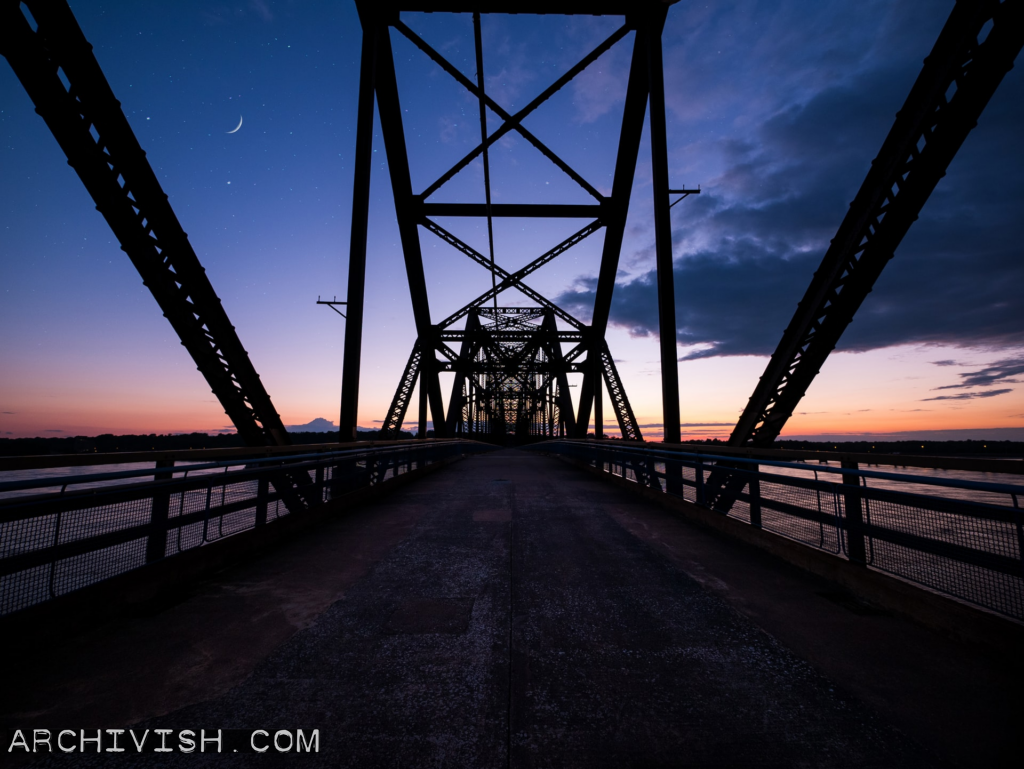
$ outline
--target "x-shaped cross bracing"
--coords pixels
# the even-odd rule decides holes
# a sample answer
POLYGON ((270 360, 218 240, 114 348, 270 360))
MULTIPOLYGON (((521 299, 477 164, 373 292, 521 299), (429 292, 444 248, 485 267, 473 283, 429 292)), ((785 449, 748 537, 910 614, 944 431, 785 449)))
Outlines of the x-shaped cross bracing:
POLYGON ((629 30, 628 26, 622 26, 515 115, 511 115, 486 94, 441 55, 399 20, 394 27, 476 97, 481 100, 504 121, 502 125, 426 189, 420 196, 424 200, 435 192, 489 147, 514 129, 599 202, 605 200, 603 196, 566 163, 522 125, 523 120, 626 35, 629 30))

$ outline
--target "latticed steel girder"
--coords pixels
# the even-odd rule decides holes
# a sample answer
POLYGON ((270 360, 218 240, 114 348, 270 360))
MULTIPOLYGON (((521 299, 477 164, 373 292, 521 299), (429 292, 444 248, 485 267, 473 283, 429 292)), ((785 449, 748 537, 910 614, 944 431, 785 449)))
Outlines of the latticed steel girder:
POLYGON ((0 5, 0 51, 5 56, 36 107, 117 238, 247 445, 286 445, 290 442, 281 420, 187 238, 71 10, 63 0, 4 0, 0 5))
POLYGON ((627 398, 613 358, 606 343, 599 351, 601 368, 623 440, 642 440, 638 423, 627 398))
POLYGON ((418 340, 414 347, 404 370, 398 387, 380 431, 383 436, 394 437, 399 434, 406 415, 413 390, 419 374, 422 349, 418 340))
MULTIPOLYGON (((538 414, 545 413, 549 433, 551 408, 559 413, 559 429, 571 435, 586 434, 595 382, 605 377, 625 437, 642 438, 610 354, 604 361, 605 333, 647 103, 652 35, 660 39, 667 4, 646 0, 630 4, 609 4, 586 11, 623 16, 624 23, 518 111, 510 113, 485 92, 479 15, 495 7, 459 6, 473 13, 477 79, 472 80, 423 39, 398 14, 402 11, 446 11, 450 7, 356 0, 365 35, 361 71, 358 145, 362 154, 370 152, 372 117, 365 94, 376 94, 417 329, 417 347, 423 354, 406 367, 384 426, 389 433, 398 432, 404 418, 412 382, 418 378, 429 397, 436 435, 444 435, 469 424, 504 433, 512 423, 508 409, 516 402, 515 431, 522 433, 524 421, 541 430, 538 414), (614 46, 633 34, 633 49, 622 130, 611 195, 603 194, 524 126, 525 119, 614 46), (481 141, 421 192, 413 192, 391 41, 392 31, 403 36, 470 93, 480 104, 481 141), (488 150, 511 131, 517 133, 585 191, 595 202, 588 204, 491 203, 488 150), (523 282, 529 275, 601 229, 606 230, 593 324, 587 325, 523 282), (437 324, 431 324, 418 231, 420 227, 432 233, 492 273, 492 287, 437 324), (508 272, 495 262, 492 219, 500 217, 589 218, 584 226, 516 272, 508 272), (484 202, 433 202, 428 199, 477 158, 483 160, 484 202), (475 249, 433 219, 440 216, 487 218, 488 254, 475 249), (572 414, 565 373, 583 373, 583 394, 579 418, 572 414), (457 373, 446 416, 441 406, 437 376, 439 371, 457 373), (536 306, 529 308, 497 308, 497 296, 513 288, 536 306), (481 423, 473 410, 487 398, 493 399, 481 423), (487 114, 497 115, 501 125, 488 131, 487 114), (510 391, 534 393, 524 401, 507 395, 510 391), (469 316, 465 332, 452 327, 469 316), (459 354, 446 345, 457 341, 463 345, 459 354), (572 348, 563 356, 562 342, 572 342, 572 348), (558 331, 555 319, 572 330, 558 331)), ((365 275, 365 237, 359 236, 351 250, 345 370, 358 369, 359 344, 348 341, 362 332, 362 285, 365 275)), ((353 232, 365 230, 369 175, 365 168, 356 177, 353 232)), ((353 375, 343 386, 342 432, 354 430, 358 381, 353 375)), ((531 6, 516 6, 522 13, 576 13, 577 6, 531 6)))
POLYGON ((876 281, 973 127, 1024 43, 1024 2, 1017 0, 960 0, 953 10, 895 122, 768 365, 731 436, 730 445, 769 445, 780 432, 876 281))

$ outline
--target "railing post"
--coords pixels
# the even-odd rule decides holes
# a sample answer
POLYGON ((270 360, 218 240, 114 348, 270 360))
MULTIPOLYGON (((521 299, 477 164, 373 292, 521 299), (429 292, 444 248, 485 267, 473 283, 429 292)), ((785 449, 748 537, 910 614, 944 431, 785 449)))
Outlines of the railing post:
POLYGON ((666 493, 684 497, 683 470, 683 466, 681 462, 666 460, 665 465, 666 493))
POLYGON ((749 481, 749 502, 750 524, 755 527, 762 528, 761 511, 761 502, 759 476, 759 465, 750 465, 752 474, 749 481))
POLYGON ((264 525, 267 521, 268 498, 269 492, 269 480, 264 476, 258 477, 257 494, 257 500, 255 524, 257 526, 264 525))
MULTIPOLYGON (((162 559, 166 552, 167 533, 170 493, 166 490, 159 490, 154 493, 151 503, 151 524, 146 553, 146 562, 150 563, 162 559)), ((174 460, 157 460, 154 481, 169 480, 173 478, 173 472, 174 460)))
POLYGON ((322 504, 324 501, 324 466, 320 463, 315 469, 315 487, 318 495, 317 504, 322 504))
MULTIPOLYGON (((696 504, 704 507, 706 503, 705 496, 705 488, 703 474, 703 460, 697 457, 695 467, 696 504)), ((669 468, 666 462, 666 470, 669 468)))
MULTIPOLYGON (((866 556, 862 507, 860 479, 858 475, 844 473, 842 477, 843 481, 843 503, 845 515, 847 546, 847 555, 850 561, 859 564, 866 564, 866 556)), ((858 464, 854 461, 841 460, 841 468, 849 470, 859 470, 858 464)))

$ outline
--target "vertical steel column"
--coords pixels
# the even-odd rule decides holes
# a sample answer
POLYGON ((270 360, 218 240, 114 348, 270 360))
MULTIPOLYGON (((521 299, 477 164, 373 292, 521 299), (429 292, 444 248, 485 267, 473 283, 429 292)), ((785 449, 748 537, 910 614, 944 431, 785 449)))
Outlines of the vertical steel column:
MULTIPOLYGON (((605 202, 606 213, 602 215, 606 228, 591 327, 591 338, 604 339, 608 320, 626 222, 647 105, 648 90, 647 39, 643 27, 639 27, 635 36, 613 181, 611 198, 605 202)), ((586 437, 595 382, 589 371, 584 374, 580 390, 579 412, 575 420, 566 422, 569 437, 586 437)), ((668 6, 660 11, 662 22, 668 6)))
POLYGON ((377 24, 364 19, 357 115, 357 129, 353 194, 353 210, 351 223, 347 306, 339 429, 339 442, 356 441, 365 277, 374 107, 374 93, 376 74, 377 24))
POLYGON ((424 375, 424 369, 421 365, 419 377, 419 395, 418 438, 422 440, 426 440, 429 393, 429 377, 424 375))
POLYGON ((680 442, 679 393, 677 362, 677 341, 672 254, 665 105, 661 35, 662 25, 650 19, 646 27, 650 105, 650 116, 657 278, 663 407, 664 443, 676 444, 680 442))
POLYGON ((482 158, 483 164, 489 250, 492 284, 494 310, 497 311, 497 301, 495 263, 491 191, 490 184, 487 124, 482 46, 481 19, 479 12, 473 12, 473 18, 475 46, 477 87, 479 94, 479 107, 481 134, 482 158))
POLYGON ((593 358, 592 369, 592 373, 594 384, 594 409, 595 429, 594 434, 596 439, 603 439, 603 403, 602 399, 603 389, 603 372, 600 357, 600 349, 595 342, 588 356, 593 358))
POLYGON ((381 24, 377 40, 375 84, 382 136, 386 151, 389 171, 394 197, 400 237, 409 285, 412 308, 422 352, 419 372, 420 380, 428 382, 427 393, 435 434, 439 437, 445 437, 446 424, 438 377, 438 369, 435 351, 437 343, 436 329, 431 323, 429 306, 418 227, 419 221, 419 202, 413 192, 396 75, 389 28, 381 24))

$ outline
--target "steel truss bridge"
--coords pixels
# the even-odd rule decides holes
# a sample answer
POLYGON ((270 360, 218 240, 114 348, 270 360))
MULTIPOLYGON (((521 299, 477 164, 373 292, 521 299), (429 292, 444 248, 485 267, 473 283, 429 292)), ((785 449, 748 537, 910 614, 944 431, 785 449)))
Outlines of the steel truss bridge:
MULTIPOLYGON (((650 132, 665 443, 679 443, 679 401, 666 130, 661 36, 670 4, 649 0, 593 0, 586 14, 621 17, 622 26, 519 111, 510 114, 485 91, 480 13, 579 14, 580 5, 560 0, 478 3, 467 0, 355 0, 363 28, 340 424, 342 441, 355 438, 363 326, 372 131, 376 103, 390 174, 417 335, 382 430, 393 435, 401 429, 416 382, 420 383, 420 435, 425 435, 428 410, 437 436, 585 437, 592 418, 600 436, 605 388, 624 439, 643 440, 605 338, 644 121, 649 118, 650 132), (523 120, 616 44, 633 46, 611 193, 603 195, 523 125, 523 120), (404 36, 479 102, 480 144, 424 190, 413 190, 392 43, 394 35, 404 36), (584 206, 492 203, 488 148, 513 131, 543 154, 594 200, 584 206), (591 323, 581 322, 524 282, 533 272, 600 230, 605 232, 591 323), (424 276, 421 229, 439 237, 492 274, 492 288, 440 322, 433 323, 424 276), (586 222, 577 232, 512 274, 494 262, 493 220, 497 217, 572 217, 586 222), (402 13, 473 13, 477 77, 471 80, 405 24, 402 13), (430 197, 477 157, 484 165, 484 202, 437 203, 430 197), (477 217, 488 222, 488 254, 480 253, 437 224, 438 217, 477 217), (513 288, 535 303, 530 308, 499 307, 498 296, 513 288), (574 411, 565 376, 582 373, 578 406, 574 411), (456 373, 446 411, 438 374, 456 373), (487 123, 488 109, 503 122, 491 131, 487 123)), ((65 0, 1 0, 0 49, 147 286, 244 440, 251 446, 283 446, 290 442, 281 420, 65 0)), ((958 0, 729 439, 732 447, 764 447, 773 443, 920 212, 1024 44, 1024 0, 958 0)), ((713 507, 727 510, 744 484, 722 464, 705 489, 713 507)), ((297 507, 305 505, 304 476, 281 472, 271 481, 297 507)))

